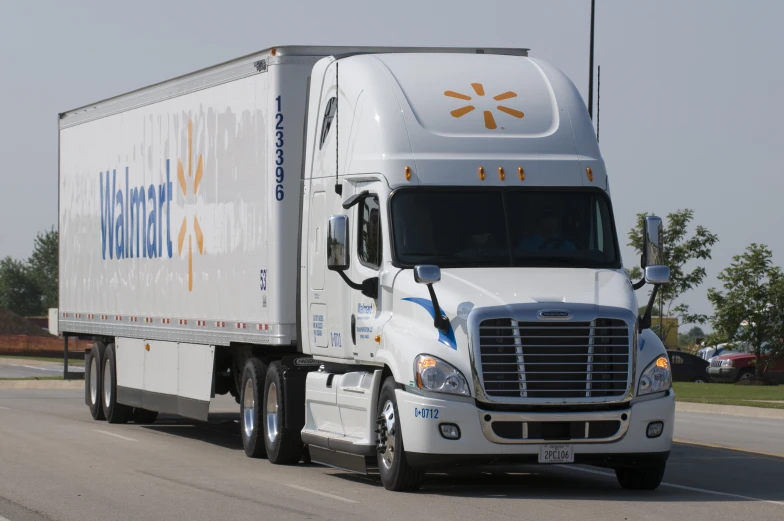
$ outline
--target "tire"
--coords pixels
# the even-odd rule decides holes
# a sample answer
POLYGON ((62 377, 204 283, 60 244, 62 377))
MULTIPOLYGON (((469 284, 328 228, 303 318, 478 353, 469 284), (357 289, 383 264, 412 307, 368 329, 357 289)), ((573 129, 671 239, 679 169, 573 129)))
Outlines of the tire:
POLYGON ((707 383, 707 378, 701 377, 697 377, 692 380, 693 383, 707 383))
POLYGON ((263 425, 264 441, 268 458, 271 463, 282 465, 293 465, 298 463, 303 453, 303 445, 300 432, 296 430, 286 428, 285 406, 286 398, 283 392, 284 388, 283 369, 280 363, 276 361, 269 365, 264 386, 263 411, 263 425))
POLYGON ((750 380, 755 378, 756 376, 756 372, 752 369, 747 369, 745 370, 744 370, 739 374, 738 381, 750 380))
POLYGON ((402 431, 397 423, 398 411, 395 394, 395 381, 391 376, 384 381, 379 395, 378 408, 379 415, 377 420, 378 426, 377 450, 378 467, 382 483, 387 490, 398 491, 417 491, 424 481, 424 472, 409 465, 406 459, 402 431))
POLYGON ((106 347, 103 359, 102 382, 102 395, 101 403, 104 415, 109 423, 116 424, 123 424, 128 422, 132 418, 133 408, 123 404, 117 403, 116 374, 116 357, 114 344, 110 344, 106 347))
POLYGON ((262 403, 267 368, 261 360, 254 358, 249 358, 246 363, 242 375, 242 380, 240 403, 241 418, 240 423, 244 450, 247 456, 253 458, 260 458, 267 457, 262 424, 262 403))
POLYGON ((101 403, 102 389, 102 373, 101 369, 105 350, 105 344, 98 342, 93 345, 85 362, 85 403, 89 407, 92 418, 97 421, 101 421, 106 420, 101 403))
POLYGON ((151 424, 155 422, 159 413, 157 411, 153 411, 141 408, 134 408, 132 416, 133 416, 133 421, 137 424, 151 424))
POLYGON ((622 488, 629 490, 654 490, 659 487, 664 475, 666 463, 662 463, 658 465, 639 467, 627 467, 615 469, 617 479, 622 488))

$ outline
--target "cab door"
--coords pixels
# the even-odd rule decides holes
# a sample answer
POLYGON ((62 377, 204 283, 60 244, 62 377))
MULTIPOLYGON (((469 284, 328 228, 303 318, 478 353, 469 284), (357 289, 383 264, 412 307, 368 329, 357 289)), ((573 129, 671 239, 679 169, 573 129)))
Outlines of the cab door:
MULTIPOLYGON (((379 279, 384 263, 386 252, 384 246, 385 237, 388 233, 384 225, 386 221, 383 217, 386 213, 385 198, 381 197, 383 186, 380 181, 358 182, 356 194, 368 190, 368 196, 353 208, 352 224, 352 266, 350 270, 351 278, 358 283, 371 278, 379 279)), ((364 294, 358 290, 352 290, 351 295, 350 339, 353 356, 357 361, 373 362, 380 341, 381 327, 390 318, 386 308, 390 305, 381 298, 381 285, 376 282, 377 294, 375 298, 364 294)))

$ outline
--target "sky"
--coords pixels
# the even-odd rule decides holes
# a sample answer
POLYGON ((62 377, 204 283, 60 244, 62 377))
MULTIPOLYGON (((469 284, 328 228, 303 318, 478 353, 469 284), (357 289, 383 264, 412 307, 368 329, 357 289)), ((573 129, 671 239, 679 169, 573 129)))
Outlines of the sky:
MULTIPOLYGON (((58 113, 262 49, 289 44, 332 45, 522 47, 566 72, 587 100, 590 0, 374 1, 136 0, 132 2, 0 0, 0 256, 27 257, 31 252, 35 233, 57 225, 57 117, 58 113)), ((616 222, 626 267, 638 264, 638 257, 625 244, 637 212, 654 212, 661 216, 682 208, 694 209, 695 221, 720 236, 711 260, 703 262, 708 274, 705 285, 683 297, 695 312, 711 313, 706 288, 719 286, 715 276, 752 242, 769 244, 778 265, 784 264, 784 203, 784 178, 780 156, 784 133, 777 122, 784 121, 784 68, 781 63, 784 35, 780 30, 784 1, 664 0, 640 2, 597 0, 595 59, 601 70, 600 146, 609 172, 616 222)))

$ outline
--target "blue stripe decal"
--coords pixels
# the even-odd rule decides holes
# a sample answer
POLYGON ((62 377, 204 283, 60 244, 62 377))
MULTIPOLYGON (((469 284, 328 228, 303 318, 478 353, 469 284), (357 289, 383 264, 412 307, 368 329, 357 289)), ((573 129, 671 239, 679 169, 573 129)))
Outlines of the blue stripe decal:
MULTIPOLYGON (((438 340, 441 343, 455 350, 457 350, 455 335, 451 323, 450 324, 447 333, 445 334, 438 330, 439 335, 438 340)), ((430 300, 422 298, 412 298, 404 298, 401 300, 412 302, 421 306, 430 313, 431 317, 435 319, 435 313, 433 305, 430 300)), ((447 316, 443 310, 441 312, 442 316, 447 316)))

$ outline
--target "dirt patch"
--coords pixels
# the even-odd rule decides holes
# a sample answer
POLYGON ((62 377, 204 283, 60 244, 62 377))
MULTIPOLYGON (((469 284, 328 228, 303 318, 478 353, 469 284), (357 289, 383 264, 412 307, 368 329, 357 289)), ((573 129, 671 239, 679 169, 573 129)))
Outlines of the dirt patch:
POLYGON ((54 337, 37 325, 23 317, 5 308, 0 308, 0 335, 26 335, 31 336, 54 337))

